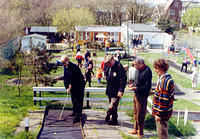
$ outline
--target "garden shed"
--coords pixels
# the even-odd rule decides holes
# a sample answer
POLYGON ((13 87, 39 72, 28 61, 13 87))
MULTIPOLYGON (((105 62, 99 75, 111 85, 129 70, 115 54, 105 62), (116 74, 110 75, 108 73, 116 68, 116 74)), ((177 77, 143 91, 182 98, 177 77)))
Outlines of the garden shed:
POLYGON ((31 48, 35 48, 37 47, 41 49, 45 49, 46 47, 46 36, 37 34, 31 34, 33 35, 29 35, 22 37, 21 42, 21 51, 23 52, 27 51, 26 52, 30 53, 31 48))

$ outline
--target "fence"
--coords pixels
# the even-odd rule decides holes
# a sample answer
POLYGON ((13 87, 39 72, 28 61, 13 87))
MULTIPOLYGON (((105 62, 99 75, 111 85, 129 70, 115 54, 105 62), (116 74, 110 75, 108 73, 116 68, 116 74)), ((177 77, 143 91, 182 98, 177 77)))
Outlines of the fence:
MULTIPOLYGON (((71 101, 71 98, 61 97, 42 97, 42 92, 66 92, 66 89, 63 87, 33 87, 34 97, 33 96, 34 104, 35 106, 37 103, 38 100, 40 105, 41 105, 41 101, 44 100, 55 100, 59 101, 59 100, 63 101, 67 100, 65 101, 71 101), (36 95, 39 94, 39 96, 36 95)), ((107 97, 103 98, 90 98, 90 92, 95 93, 105 93, 106 89, 107 88, 99 88, 87 87, 86 89, 85 87, 86 96, 87 97, 83 99, 86 101, 86 107, 89 108, 90 108, 90 104, 89 106, 90 101, 107 101, 108 99, 107 97)), ((123 101, 128 101, 133 102, 133 98, 122 98, 123 101)), ((150 97, 149 96, 148 101, 151 105, 152 103, 152 101, 150 97)), ((126 90, 125 89, 125 93, 133 93, 132 91, 126 90)), ((147 106, 147 110, 151 113, 151 109, 148 107, 147 106)), ((131 108, 133 108, 132 106, 131 108)))

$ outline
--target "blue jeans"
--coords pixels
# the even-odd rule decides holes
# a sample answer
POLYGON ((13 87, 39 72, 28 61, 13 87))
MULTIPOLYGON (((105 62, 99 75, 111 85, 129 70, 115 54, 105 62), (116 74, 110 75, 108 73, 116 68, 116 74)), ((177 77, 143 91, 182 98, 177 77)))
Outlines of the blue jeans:
POLYGON ((100 78, 96 81, 99 83, 101 83, 101 78, 100 78))

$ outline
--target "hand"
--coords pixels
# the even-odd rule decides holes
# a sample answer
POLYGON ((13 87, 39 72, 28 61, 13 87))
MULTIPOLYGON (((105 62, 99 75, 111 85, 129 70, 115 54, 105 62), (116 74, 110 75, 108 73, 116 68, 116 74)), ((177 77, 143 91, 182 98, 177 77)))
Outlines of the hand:
POLYGON ((134 91, 137 90, 137 87, 133 87, 135 86, 129 88, 130 91, 134 91))
POLYGON ((71 92, 69 88, 66 90, 66 93, 70 94, 69 93, 71 92))
POLYGON ((160 117, 156 116, 155 119, 156 121, 160 121, 162 119, 160 117))
POLYGON ((118 91, 120 92, 118 92, 118 96, 120 99, 123 95, 123 92, 118 91))
POLYGON ((72 87, 70 83, 68 89, 72 89, 72 87))

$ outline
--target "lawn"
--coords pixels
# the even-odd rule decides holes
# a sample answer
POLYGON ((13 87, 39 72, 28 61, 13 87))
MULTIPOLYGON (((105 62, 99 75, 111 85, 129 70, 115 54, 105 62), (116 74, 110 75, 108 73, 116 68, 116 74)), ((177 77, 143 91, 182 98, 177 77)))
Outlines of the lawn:
MULTIPOLYGON (((5 84, 5 81, 16 76, 12 75, 7 75, 0 73, 0 128, 0 138, 13 138, 17 137, 14 134, 17 124, 18 126, 23 117, 27 115, 28 111, 38 109, 38 106, 33 106, 33 96, 32 87, 29 87, 25 86, 21 87, 21 95, 19 98, 18 93, 18 88, 15 86, 9 86, 5 84)), ((197 105, 185 100, 177 100, 175 101, 174 102, 174 109, 177 110, 184 110, 186 106, 188 110, 196 111, 200 111, 200 109, 197 105)), ((144 57, 146 64, 152 69, 153 75, 153 82, 157 82, 157 77, 153 69, 153 64, 152 60, 156 58, 163 57, 163 55, 161 54, 139 53, 140 56, 144 57)), ((191 84, 189 80, 174 72, 170 70, 169 71, 169 72, 172 76, 175 82, 187 88, 191 88, 191 84)), ((105 87, 106 83, 105 79, 102 79, 102 83, 98 84, 96 78, 92 78, 92 87, 105 87)), ((63 75, 63 68, 60 66, 56 72, 57 73, 53 73, 49 76, 56 76, 63 75)), ((43 95, 46 96, 53 96, 66 97, 66 94, 54 93, 47 93, 43 95)), ((122 106, 127 106, 131 107, 133 106, 133 102, 126 102, 122 100, 120 104, 122 106)), ((91 92, 90 97, 97 97, 99 98, 106 97, 105 94, 98 94, 92 93, 91 92)), ((99 56, 103 57, 106 53, 103 51, 98 51, 94 50, 90 53, 96 52, 98 57, 99 56)), ((124 98, 132 98, 132 94, 130 93, 125 93, 123 97, 124 98)), ((58 81, 54 86, 64 86, 62 81, 58 81)), ((54 54, 57 56, 65 54, 73 54, 73 52, 63 52, 60 54, 54 54)), ((52 102, 48 101, 43 101, 42 104, 45 105, 52 102)), ((124 64, 128 64, 127 60, 120 61, 124 64)), ((75 59, 73 58, 72 57, 71 61, 76 63, 75 59)), ((53 61, 54 63, 59 58, 54 58, 53 61)), ((100 64, 101 61, 97 61, 97 64, 100 64)), ((84 69, 82 69, 83 74, 84 73, 84 69)), ((88 83, 87 82, 86 87, 88 87, 88 83)), ((25 133, 22 133, 23 137, 25 133)), ((129 65, 132 62, 130 61, 129 65)))

